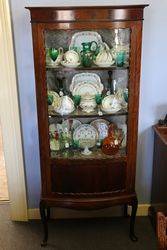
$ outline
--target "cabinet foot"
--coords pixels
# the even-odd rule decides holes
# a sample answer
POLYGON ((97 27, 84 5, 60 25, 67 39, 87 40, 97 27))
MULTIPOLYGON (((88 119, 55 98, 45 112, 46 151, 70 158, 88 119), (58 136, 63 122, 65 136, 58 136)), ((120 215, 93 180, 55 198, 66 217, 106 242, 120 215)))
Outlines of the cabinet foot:
POLYGON ((132 210, 130 220, 130 231, 129 235, 131 240, 135 242, 136 241, 138 240, 137 236, 135 234, 134 230, 136 215, 138 204, 138 202, 137 197, 135 197, 130 205, 132 206, 132 210))
POLYGON ((40 212, 41 220, 43 225, 44 233, 43 242, 42 240, 41 246, 44 247, 47 245, 48 235, 48 223, 47 223, 50 216, 50 209, 48 208, 46 208, 45 203, 42 201, 40 201, 40 212), (46 213, 46 209, 47 211, 47 216, 46 213))

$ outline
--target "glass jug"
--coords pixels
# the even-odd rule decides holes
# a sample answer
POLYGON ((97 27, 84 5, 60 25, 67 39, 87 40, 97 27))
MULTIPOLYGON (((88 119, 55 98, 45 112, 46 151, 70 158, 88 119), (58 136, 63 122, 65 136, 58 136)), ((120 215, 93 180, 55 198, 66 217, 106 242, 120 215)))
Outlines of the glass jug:
POLYGON ((81 55, 82 65, 86 67, 90 67, 92 64, 95 56, 98 49, 98 46, 96 42, 94 41, 90 42, 83 42, 82 44, 83 50, 81 51, 81 55))

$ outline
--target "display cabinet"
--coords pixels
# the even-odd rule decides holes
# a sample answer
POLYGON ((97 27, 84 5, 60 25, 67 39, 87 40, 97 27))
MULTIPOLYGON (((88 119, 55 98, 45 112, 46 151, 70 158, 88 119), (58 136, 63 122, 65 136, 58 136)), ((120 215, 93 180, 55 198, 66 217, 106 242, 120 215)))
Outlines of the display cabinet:
POLYGON ((143 10, 146 5, 131 6, 79 7, 28 7, 31 13, 35 71, 37 104, 39 137, 42 189, 40 207, 41 218, 44 226, 44 236, 43 245, 47 245, 48 233, 47 223, 50 212, 50 207, 62 207, 79 210, 99 209, 117 205, 124 205, 126 215, 128 205, 133 206, 130 221, 130 237, 134 242, 137 238, 134 233, 134 225, 137 208, 137 197, 135 191, 135 177, 138 122, 139 90, 143 10))

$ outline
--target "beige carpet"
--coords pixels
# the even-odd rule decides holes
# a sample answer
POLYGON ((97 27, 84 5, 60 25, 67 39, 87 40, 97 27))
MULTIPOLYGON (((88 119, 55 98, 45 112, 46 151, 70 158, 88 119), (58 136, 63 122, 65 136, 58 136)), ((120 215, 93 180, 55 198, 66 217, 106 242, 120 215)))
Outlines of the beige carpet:
POLYGON ((7 179, 5 165, 3 150, 2 140, 1 129, 0 130, 0 201, 4 200, 8 200, 9 199, 8 192, 7 179))

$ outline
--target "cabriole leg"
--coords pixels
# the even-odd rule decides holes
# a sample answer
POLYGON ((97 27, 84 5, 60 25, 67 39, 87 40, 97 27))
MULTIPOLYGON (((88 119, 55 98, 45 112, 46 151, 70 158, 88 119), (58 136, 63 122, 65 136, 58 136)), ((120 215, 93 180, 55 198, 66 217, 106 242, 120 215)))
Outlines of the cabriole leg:
POLYGON ((128 214, 128 205, 126 203, 124 206, 124 217, 129 217, 128 214))
POLYGON ((50 209, 51 208, 47 207, 47 220, 51 219, 50 218, 50 209))
POLYGON ((131 203, 132 209, 130 221, 130 239, 133 241, 137 241, 138 239, 135 234, 134 230, 136 215, 138 205, 138 201, 136 196, 131 203))
MULTIPOLYGON (((43 242, 41 244, 42 248, 43 247, 47 245, 48 235, 48 223, 47 225, 48 217, 48 207, 47 210, 47 216, 46 213, 46 207, 44 202, 42 201, 40 201, 40 210, 41 220, 43 225, 44 231, 44 235, 43 242)), ((50 216, 50 213, 49 214, 50 216)))

